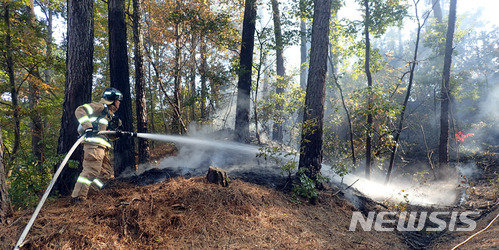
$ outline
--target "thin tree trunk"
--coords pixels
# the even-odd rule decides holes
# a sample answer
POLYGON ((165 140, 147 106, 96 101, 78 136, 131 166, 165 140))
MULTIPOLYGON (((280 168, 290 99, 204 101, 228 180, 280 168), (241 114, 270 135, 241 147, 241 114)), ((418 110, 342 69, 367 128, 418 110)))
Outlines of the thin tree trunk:
POLYGON ((308 51, 307 46, 306 23, 303 16, 302 16, 302 20, 300 22, 300 59, 301 57, 300 66, 300 84, 301 88, 305 90, 306 89, 307 81, 307 53, 308 51))
MULTIPOLYGON (((29 103, 31 123, 30 125, 31 127, 32 151, 32 155, 36 158, 38 162, 42 162, 44 159, 43 127, 42 119, 40 113, 36 110, 39 104, 39 96, 40 92, 36 83, 37 79, 41 79, 37 66, 33 66, 29 71, 30 76, 28 80, 29 84, 29 103)), ((31 0, 28 7, 29 17, 29 24, 30 28, 34 33, 35 29, 36 23, 33 0, 31 0)))
MULTIPOLYGON (((65 93, 64 95, 63 112, 61 120, 61 128, 58 143, 57 153, 65 155, 77 140, 78 135, 77 130, 78 122, 74 114, 75 109, 82 104, 87 103, 91 101, 91 97, 93 66, 93 43, 94 33, 93 10, 93 0, 68 0, 68 14, 67 29, 68 39, 67 44, 65 93)), ((65 167, 54 187, 54 192, 64 195, 68 195, 72 190, 78 176, 81 166, 77 169, 65 167)), ((70 159, 81 162, 83 154, 81 146, 73 154, 70 159)))
MULTIPOLYGON (((181 135, 186 129, 182 126, 180 122, 182 119, 182 113, 183 107, 182 109, 181 90, 182 92, 181 83, 181 66, 182 60, 181 56, 182 50, 182 44, 180 40, 181 38, 181 24, 176 22, 175 27, 175 44, 174 79, 174 91, 173 102, 174 116, 172 122, 172 132, 181 135)), ((180 8, 179 3, 177 3, 177 8, 180 8)))
MULTIPOLYGON (((150 114, 150 121, 151 133, 156 133, 155 122, 155 110, 154 108, 156 104, 154 100, 155 100, 154 95, 153 87, 157 86, 155 79, 152 75, 151 70, 151 63, 148 63, 148 76, 149 81, 147 81, 147 87, 149 95, 149 110, 148 114, 150 114)), ((151 141, 150 142, 150 147, 153 148, 155 147, 155 141, 153 140, 151 141)))
POLYGON ((272 7, 274 27, 274 32, 276 43, 276 64, 277 78, 276 95, 278 96, 276 100, 277 101, 275 111, 274 109, 275 114, 273 124, 273 140, 279 142, 283 142, 283 131, 282 127, 283 121, 282 115, 283 117, 283 99, 285 80, 284 81, 285 73, 283 53, 283 47, 284 47, 281 28, 280 14, 279 9, 279 4, 277 0, 272 0, 272 7))
POLYGON ((442 83, 441 96, 441 106, 440 129, 439 159, 439 169, 444 170, 448 167, 449 159, 449 154, 448 150, 449 144, 449 107, 451 99, 450 80, 450 74, 452 62, 453 44, 453 40, 455 27, 456 17, 456 0, 451 0, 450 4, 450 8, 448 22, 448 28, 446 36, 446 41, 444 63, 442 83))
MULTIPOLYGON (((179 134, 179 135, 185 132, 185 128, 181 125, 182 115, 183 110, 181 97, 182 99, 181 73, 182 55, 181 55, 183 47, 181 40, 182 27, 180 21, 176 19, 174 28, 175 46, 174 65, 173 69, 174 85, 173 101, 170 103, 172 107, 173 111, 173 117, 171 125, 172 127, 172 133, 179 134)), ((180 10, 180 2, 176 1, 176 11, 179 12, 180 10)))
POLYGON ((48 32, 47 33, 47 41, 46 39, 47 45, 46 44, 47 53, 46 55, 47 59, 47 66, 45 72, 45 82, 50 85, 51 83, 51 64, 52 66, 51 59, 50 60, 52 53, 53 31, 53 11, 51 7, 50 1, 49 0, 47 7, 48 14, 47 17, 47 28, 48 32))
POLYGON ((190 104, 191 102, 190 119, 193 123, 196 119, 195 107, 196 105, 196 95, 197 97, 196 88, 196 63, 197 65, 196 56, 197 40, 196 38, 197 34, 191 34, 191 47, 190 68, 190 97, 191 99, 190 104))
POLYGON ((258 97, 261 78, 262 71, 262 67, 265 63, 266 53, 264 49, 262 49, 265 42, 263 39, 261 39, 260 33, 257 33, 259 49, 258 62, 259 62, 255 68, 256 68, 256 76, 257 78, 255 82, 255 88, 253 104, 253 111, 255 126, 255 133, 258 144, 260 144, 261 140, 259 128, 259 119, 257 109, 258 97))
POLYGON ((426 20, 426 17, 422 25, 420 22, 418 14, 417 4, 413 7, 415 7, 415 17, 417 21, 418 25, 417 34, 415 44, 415 48, 412 62, 410 62, 410 70, 409 81, 407 90, 400 115, 399 122, 394 139, 395 145, 392 147, 391 152, 389 165, 385 181, 385 184, 388 184, 391 174, 393 167, 396 154, 397 153, 400 135, 402 131, 405 113, 413 84, 413 80, 415 71, 415 68, 417 64, 417 58, 420 38, 421 30, 426 20))
POLYGON ((2 225, 6 225, 7 223, 7 217, 11 216, 13 211, 11 205, 8 194, 6 181, 6 177, 7 173, 4 164, 3 146, 2 131, 0 126, 0 224, 2 225))
MULTIPOLYGON (((308 70, 307 61, 308 50, 307 45, 307 23, 305 14, 305 10, 303 8, 305 4, 305 0, 300 0, 300 57, 300 86, 303 91, 306 91, 308 70)), ((297 118, 297 123, 301 123, 303 118, 303 107, 299 107, 297 118)))
POLYGON ((207 88, 206 78, 207 62, 207 49, 206 44, 205 37, 202 37, 201 42, 201 48, 200 55, 201 59, 200 72, 201 93, 200 94, 200 107, 201 119, 202 121, 206 120, 208 116, 206 108, 207 88))
POLYGON ((12 102, 12 121, 14 125, 14 140, 13 147, 11 153, 11 159, 14 159, 19 149, 20 145, 20 108, 18 105, 18 91, 16 85, 14 70, 14 62, 12 52, 13 52, 10 22, 10 2, 4 3, 4 20, 6 29, 5 32, 5 40, 6 62, 8 79, 10 87, 10 91, 12 102))
MULTIPOLYGON (((133 29, 135 76, 136 112, 137 122, 137 132, 144 133, 148 133, 147 118, 146 87, 143 60, 143 43, 141 22, 142 16, 142 0, 133 0, 133 29)), ((138 162, 139 164, 148 162, 150 157, 150 149, 149 140, 138 138, 138 162)))
POLYGON ((245 0, 245 9, 244 14, 242 35, 241 48, 239 67, 239 75, 237 95, 236 117, 235 124, 235 140, 241 142, 249 142, 250 137, 249 130, 250 102, 251 80, 253 60, 254 39, 256 18, 256 0, 245 0))
POLYGON ((338 79, 335 65, 336 65, 333 61, 331 57, 329 57, 329 60, 332 67, 333 77, 334 82, 338 89, 339 90, 343 108, 345 110, 349 128, 349 133, 350 143, 352 155, 352 162, 355 167, 356 165, 356 160, 354 142, 354 136, 352 123, 350 114, 345 102, 343 92, 341 87, 339 83, 339 79, 338 79))
POLYGON ((324 109, 326 83, 327 67, 329 28, 329 22, 331 14, 331 1, 316 0, 314 3, 314 14, 312 28, 312 39, 310 57, 310 64, 304 111, 300 152, 299 169, 305 169, 305 174, 310 178, 316 182, 316 185, 320 185, 317 181, 320 174, 322 163, 322 145, 324 109))
POLYGON ((370 69, 370 44, 369 31, 370 19, 369 0, 364 0, 365 14, 365 44, 366 48, 365 53, 365 71, 367 79, 368 87, 368 98, 367 102, 368 108, 367 124, 366 137, 366 158, 365 177, 369 180, 371 175, 372 159, 372 145, 371 147, 372 139, 373 120, 372 109, 372 84, 373 82, 370 69))

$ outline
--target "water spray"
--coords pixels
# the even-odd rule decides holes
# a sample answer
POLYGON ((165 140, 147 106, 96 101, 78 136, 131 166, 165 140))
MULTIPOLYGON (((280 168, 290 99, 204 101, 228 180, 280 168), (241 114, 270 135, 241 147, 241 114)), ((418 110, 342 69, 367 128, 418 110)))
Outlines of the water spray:
MULTIPOLYGON (((242 145, 237 143, 221 141, 210 141, 182 136, 141 133, 122 131, 101 131, 97 133, 100 135, 105 135, 128 136, 136 137, 146 139, 169 142, 200 145, 208 147, 216 147, 231 150, 243 151, 258 154, 258 147, 248 147, 248 145, 242 145)), ((64 168, 67 162, 76 149, 86 137, 83 134, 75 143, 68 152, 58 168, 45 192, 16 244, 14 249, 17 250, 22 246, 27 235, 34 222, 51 191, 57 179, 64 168)))
POLYGON ((220 148, 228 150, 245 151, 251 153, 258 153, 258 147, 247 147, 250 145, 242 145, 239 143, 223 141, 211 140, 207 140, 175 135, 167 135, 159 134, 141 133, 121 131, 102 131, 98 134, 111 134, 120 136, 123 135, 132 136, 140 138, 166 142, 170 142, 195 145, 220 148))

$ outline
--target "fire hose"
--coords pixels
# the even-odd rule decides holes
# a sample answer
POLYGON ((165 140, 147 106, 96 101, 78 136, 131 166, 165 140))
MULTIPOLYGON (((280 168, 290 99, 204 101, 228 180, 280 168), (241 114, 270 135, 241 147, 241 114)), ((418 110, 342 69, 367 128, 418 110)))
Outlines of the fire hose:
MULTIPOLYGON (((16 244, 14 249, 17 250, 24 244, 24 241, 29 231, 40 211, 42 207, 49 195, 56 181, 63 169, 69 159, 73 153, 79 145, 85 138, 85 136, 81 136, 70 149, 58 168, 53 177, 45 192, 37 206, 34 212, 25 228, 16 244)), ((135 132, 121 131, 101 131, 97 134, 114 134, 118 136, 132 136, 137 137, 137 133, 135 132)))

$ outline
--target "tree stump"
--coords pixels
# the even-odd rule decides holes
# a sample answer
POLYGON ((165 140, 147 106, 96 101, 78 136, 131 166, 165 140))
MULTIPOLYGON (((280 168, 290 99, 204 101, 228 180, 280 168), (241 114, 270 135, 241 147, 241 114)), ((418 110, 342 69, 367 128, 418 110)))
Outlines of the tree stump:
POLYGON ((220 168, 212 166, 210 166, 206 177, 208 182, 213 183, 226 187, 229 185, 230 181, 230 180, 227 175, 226 171, 220 168))

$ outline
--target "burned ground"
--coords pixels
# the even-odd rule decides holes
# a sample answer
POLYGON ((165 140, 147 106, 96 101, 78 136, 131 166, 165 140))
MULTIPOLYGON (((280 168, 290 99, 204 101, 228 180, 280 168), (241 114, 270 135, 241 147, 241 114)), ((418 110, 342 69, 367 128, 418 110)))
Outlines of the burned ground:
MULTIPOLYGON (((87 202, 74 206, 68 197, 51 198, 46 203, 27 236, 23 249, 186 249, 227 248, 247 249, 251 248, 266 249, 274 248, 283 249, 450 249, 487 225, 499 213, 497 184, 493 182, 498 170, 497 162, 493 161, 485 167, 481 166, 483 174, 467 187, 468 198, 465 204, 453 207, 453 211, 477 210, 481 213, 476 217, 477 227, 473 232, 450 232, 446 231, 430 234, 426 232, 401 233, 396 231, 388 232, 365 231, 361 230, 348 231, 353 211, 389 211, 395 209, 389 204, 380 204, 358 193, 357 198, 362 201, 362 207, 354 206, 335 185, 328 186, 319 195, 318 203, 314 205, 294 196, 291 192, 281 189, 287 178, 282 175, 268 174, 262 175, 262 171, 234 171, 229 174, 232 180, 228 188, 208 183, 203 176, 184 177, 175 169, 152 169, 140 175, 116 180, 100 192, 90 194, 87 202)), ((0 230, 0 249, 12 249, 34 210, 30 209, 24 211, 17 211, 0 230)), ((464 245, 461 249, 490 249, 499 246, 499 221, 496 221, 488 230, 478 235, 464 245)), ((404 208, 409 211, 438 209, 409 206, 404 208)))

